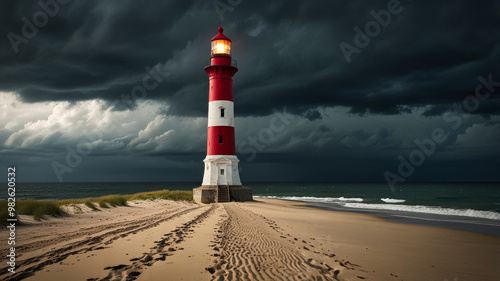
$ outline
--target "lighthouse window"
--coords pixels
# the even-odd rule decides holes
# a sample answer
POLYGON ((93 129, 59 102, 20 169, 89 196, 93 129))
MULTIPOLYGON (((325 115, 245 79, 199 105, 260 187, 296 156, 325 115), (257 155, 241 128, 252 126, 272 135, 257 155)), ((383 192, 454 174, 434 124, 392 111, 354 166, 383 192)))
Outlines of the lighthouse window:
POLYGON ((219 135, 219 144, 222 144, 223 142, 223 135, 219 135))
POLYGON ((221 117, 225 117, 225 110, 226 109, 222 108, 220 110, 220 115, 221 117))
POLYGON ((224 169, 221 169, 221 175, 224 175, 224 169))

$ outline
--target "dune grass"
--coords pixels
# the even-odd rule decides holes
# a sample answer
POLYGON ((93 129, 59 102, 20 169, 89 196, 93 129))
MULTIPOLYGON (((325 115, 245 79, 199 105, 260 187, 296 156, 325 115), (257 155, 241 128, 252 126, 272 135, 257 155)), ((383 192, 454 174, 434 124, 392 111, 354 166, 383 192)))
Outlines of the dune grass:
MULTIPOLYGON (((78 209, 82 210, 78 205, 82 204, 95 211, 101 210, 95 205, 97 205, 101 208, 107 208, 121 206, 126 206, 128 201, 139 200, 153 200, 158 199, 178 201, 193 201, 192 196, 192 191, 176 191, 162 190, 160 191, 156 191, 125 195, 111 195, 93 198, 54 200, 24 200, 16 201, 16 217, 18 214, 25 215, 32 215, 35 220, 40 220, 44 218, 44 216, 51 216, 56 217, 64 215, 65 213, 61 207, 64 206, 78 206, 78 209)), ((7 225, 8 214, 7 201, 3 200, 0 203, 0 224, 7 225)))
POLYGON ((153 200, 158 199, 178 201, 193 201, 193 195, 192 191, 177 191, 161 190, 163 191, 146 192, 129 195, 128 200, 128 201, 137 200, 153 200))
POLYGON ((98 211, 99 210, 92 201, 92 200, 89 199, 85 201, 84 205, 88 207, 94 211, 98 211))
POLYGON ((44 215, 49 215, 55 217, 61 216, 65 214, 65 213, 55 201, 50 201, 28 200, 21 200, 16 203, 16 210, 18 214, 28 215, 32 215, 35 220, 39 220, 43 218, 44 215))
POLYGON ((7 200, 4 200, 0 201, 0 224, 3 225, 7 225, 7 219, 11 218, 10 216, 9 218, 8 208, 8 204, 7 200))

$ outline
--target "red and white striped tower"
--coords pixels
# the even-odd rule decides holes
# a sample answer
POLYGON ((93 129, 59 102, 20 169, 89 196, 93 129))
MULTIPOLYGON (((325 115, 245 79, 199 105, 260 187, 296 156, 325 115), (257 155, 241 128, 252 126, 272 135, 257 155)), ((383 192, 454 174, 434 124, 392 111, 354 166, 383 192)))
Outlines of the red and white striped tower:
POLYGON ((243 201, 252 200, 251 195, 251 189, 242 187, 239 174, 238 165, 239 160, 236 155, 235 144, 234 104, 233 97, 233 83, 232 78, 237 71, 236 62, 231 56, 231 40, 223 34, 223 28, 219 26, 218 33, 211 41, 211 55, 210 64, 204 68, 209 77, 208 133, 207 138, 207 154, 204 160, 205 166, 203 181, 201 189, 210 190, 214 191, 213 199, 209 199, 212 195, 197 195, 196 188, 194 194, 195 200, 205 202, 223 202, 232 200, 239 201, 243 201))

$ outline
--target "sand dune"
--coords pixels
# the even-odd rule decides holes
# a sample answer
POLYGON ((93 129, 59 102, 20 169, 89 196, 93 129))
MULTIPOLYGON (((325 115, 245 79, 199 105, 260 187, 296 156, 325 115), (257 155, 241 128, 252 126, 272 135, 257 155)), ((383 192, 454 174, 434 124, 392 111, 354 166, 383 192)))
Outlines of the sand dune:
MULTIPOLYGON (((500 273, 497 267, 499 263, 500 238, 446 229, 392 223, 370 216, 311 209, 300 203, 275 200, 261 200, 254 202, 202 205, 191 203, 158 200, 131 202, 130 206, 107 209, 97 212, 82 207, 83 213, 36 222, 24 217, 26 224, 18 228, 16 251, 18 255, 16 274, 7 273, 5 266, 0 273, 2 280, 212 280, 458 280, 494 280, 500 273)), ((4 257, 8 252, 3 243, 0 253, 4 257)))

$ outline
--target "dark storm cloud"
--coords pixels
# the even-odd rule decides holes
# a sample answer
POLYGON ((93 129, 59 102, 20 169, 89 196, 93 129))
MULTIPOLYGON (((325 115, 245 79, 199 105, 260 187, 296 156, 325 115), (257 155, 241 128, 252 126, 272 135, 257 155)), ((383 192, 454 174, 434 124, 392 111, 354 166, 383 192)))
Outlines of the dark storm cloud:
POLYGON ((311 111, 307 111, 304 115, 304 117, 311 121, 322 118, 321 117, 321 113, 317 110, 309 110, 311 111))
MULTIPOLYGON (((499 180, 493 168, 498 166, 499 114, 500 48, 500 1, 400 1, 398 13, 363 47, 355 45, 356 27, 364 31, 367 23, 374 22, 372 11, 379 13, 397 0, 360 1, 356 0, 330 1, 254 1, 244 0, 223 14, 224 33, 232 39, 233 57, 238 63, 239 70, 234 78, 237 150, 241 164, 243 181, 276 180, 340 180, 381 181, 385 170, 397 170, 399 154, 406 158, 416 147, 414 141, 429 138, 434 128, 442 128, 448 137, 409 180, 499 180), (479 86, 482 97, 475 110, 465 110, 473 95, 479 86), (360 49, 346 57, 340 47, 341 42, 360 49), (461 111, 450 117, 449 112, 456 110, 456 104, 461 105, 461 111), (437 171, 446 171, 442 178, 437 171)), ((58 180, 51 165, 54 161, 67 164, 68 149, 76 150, 82 141, 92 145, 92 151, 75 170, 64 174, 64 181, 171 180, 198 181, 201 177, 205 152, 208 79, 203 69, 210 54, 210 40, 215 34, 220 21, 213 1, 113 1, 109 0, 83 1, 69 0, 31 36, 15 46, 11 45, 12 33, 22 37, 26 20, 33 24, 33 16, 44 12, 37 1, 1 0, 0 5, 0 79, 1 112, 0 143, 1 163, 16 163, 26 174, 25 181, 58 180), (137 87, 143 86, 145 77, 155 86, 139 94, 141 100, 131 97, 137 87), (82 135, 85 131, 101 136, 91 140, 82 135), (36 103, 41 101, 66 101, 70 103, 36 103)), ((59 3, 54 0, 42 0, 41 3, 59 3)))
MULTIPOLYGON (((407 112, 412 108, 430 106, 425 116, 441 115, 454 103, 461 103, 479 84, 477 77, 493 74, 493 81, 500 81, 500 43, 500 22, 496 19, 500 8, 498 1, 482 1, 480 5, 471 1, 437 1, 417 2, 401 1, 401 12, 392 15, 390 23, 358 53, 353 53, 349 64, 338 44, 344 42, 354 46, 355 26, 363 29, 373 18, 369 11, 387 9, 388 0, 374 1, 243 1, 232 10, 224 13, 225 32, 233 41, 233 53, 241 68, 235 77, 235 91, 239 116, 270 114, 274 107, 287 105, 290 112, 316 118, 309 110, 324 106, 347 106, 354 113, 397 114, 407 112)), ((98 98, 113 102, 130 93, 148 73, 146 67, 159 67, 170 75, 153 90, 147 92, 146 98, 169 102, 168 115, 206 116, 206 98, 207 79, 202 64, 209 55, 209 39, 214 36, 219 19, 211 1, 72 1, 60 7, 60 11, 25 44, 19 44, 19 54, 15 53, 7 35, 12 32, 22 36, 23 16, 33 23, 33 15, 41 10, 36 1, 8 1, 0 2, 2 36, 0 59, 0 90, 17 92, 25 102, 56 100, 78 101, 98 98)), ((498 114, 498 96, 494 95, 474 112, 485 115, 498 114)), ((123 105, 112 103, 118 110, 133 107, 132 103, 123 105)))

